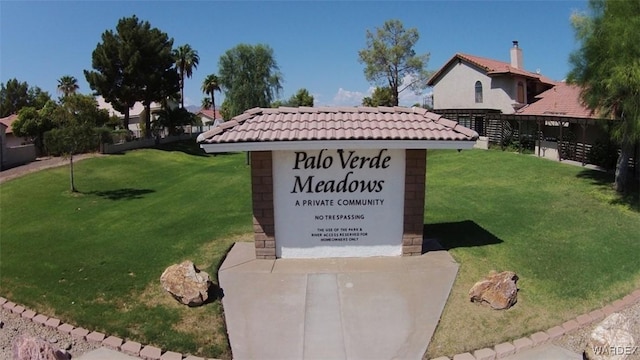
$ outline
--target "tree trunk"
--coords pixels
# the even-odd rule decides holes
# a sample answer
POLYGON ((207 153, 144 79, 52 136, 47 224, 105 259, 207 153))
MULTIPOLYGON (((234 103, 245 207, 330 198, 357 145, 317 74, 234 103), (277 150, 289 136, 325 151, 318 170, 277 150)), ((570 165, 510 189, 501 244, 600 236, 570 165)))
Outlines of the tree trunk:
POLYGON ((124 130, 129 131, 129 120, 130 118, 129 109, 127 108, 124 113, 123 124, 124 130))
POLYGON ((626 193, 629 189, 629 161, 633 154, 634 150, 634 145, 624 136, 621 147, 621 151, 618 157, 615 174, 615 181, 614 186, 615 190, 619 193, 626 193))
POLYGON ((184 108, 184 84, 183 80, 180 81, 181 95, 181 108, 184 108))
POLYGON ((145 138, 151 138, 151 119, 150 102, 145 102, 144 106, 145 106, 146 111, 145 112, 145 138))
POLYGON ((213 112, 213 116, 214 124, 216 119, 215 116, 215 109, 216 111, 215 102, 215 98, 214 94, 215 90, 214 91, 213 90, 211 94, 212 102, 213 112))
POLYGON ((74 177, 73 158, 73 154, 70 154, 70 190, 72 193, 77 192, 74 181, 74 177))

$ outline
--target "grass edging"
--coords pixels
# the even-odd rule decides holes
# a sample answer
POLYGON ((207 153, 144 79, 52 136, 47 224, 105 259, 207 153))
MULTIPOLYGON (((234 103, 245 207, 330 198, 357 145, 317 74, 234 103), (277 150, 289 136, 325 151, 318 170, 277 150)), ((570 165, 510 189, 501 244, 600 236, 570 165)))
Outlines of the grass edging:
MULTIPOLYGON (((454 355, 454 358, 458 356, 467 358, 472 357, 479 360, 487 358, 501 358, 528 350, 534 347, 546 344, 562 336, 599 321, 612 314, 623 310, 640 301, 640 288, 631 293, 599 309, 580 315, 561 324, 550 328, 510 342, 504 342, 497 344, 492 348, 484 348, 461 354, 454 355)), ((204 358, 161 349, 151 345, 145 345, 130 339, 127 340, 82 328, 68 323, 63 323, 58 319, 41 314, 8 300, 0 295, 0 305, 3 311, 18 315, 37 324, 53 328, 61 333, 70 335, 86 341, 99 343, 104 347, 133 356, 141 356, 152 359, 160 359, 162 354, 176 359, 195 360, 219 360, 214 358, 204 358)), ((442 356, 431 360, 451 360, 447 356, 442 356)))
POLYGON ((58 319, 42 314, 36 312, 0 296, 0 305, 3 311, 18 315, 37 324, 55 329, 62 334, 70 335, 81 340, 96 343, 112 350, 117 351, 130 356, 143 357, 146 359, 160 359, 162 355, 170 359, 201 360, 220 360, 213 358, 208 358, 196 357, 189 354, 184 354, 167 350, 163 351, 159 348, 148 344, 146 345, 135 341, 131 339, 123 339, 87 329, 63 322, 58 319))
MULTIPOLYGON (((460 354, 454 355, 454 358, 458 357, 466 359, 475 359, 480 360, 490 358, 501 358, 525 351, 537 346, 543 345, 579 329, 593 324, 614 313, 619 312, 627 308, 640 301, 640 289, 636 289, 635 291, 603 307, 584 314, 579 315, 556 326, 550 328, 545 331, 539 331, 527 337, 519 338, 510 342, 504 342, 497 344, 492 348, 484 348, 460 354)), ((444 356, 431 359, 433 360, 450 360, 449 357, 444 356)))

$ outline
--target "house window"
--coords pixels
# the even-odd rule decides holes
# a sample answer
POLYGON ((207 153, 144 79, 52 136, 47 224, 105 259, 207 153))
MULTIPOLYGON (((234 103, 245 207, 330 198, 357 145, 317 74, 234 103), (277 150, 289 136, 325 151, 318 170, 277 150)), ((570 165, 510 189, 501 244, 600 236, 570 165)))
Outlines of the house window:
POLYGON ((517 102, 522 104, 525 103, 525 95, 524 86, 522 82, 518 82, 517 87, 517 102))
POLYGON ((478 103, 482 103, 483 101, 483 93, 482 84, 480 81, 476 81, 475 86, 475 102, 478 103))

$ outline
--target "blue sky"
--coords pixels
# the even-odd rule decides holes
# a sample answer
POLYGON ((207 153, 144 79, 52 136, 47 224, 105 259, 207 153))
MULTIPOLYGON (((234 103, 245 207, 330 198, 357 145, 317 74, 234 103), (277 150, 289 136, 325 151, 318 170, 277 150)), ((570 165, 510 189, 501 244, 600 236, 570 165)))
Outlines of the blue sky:
MULTIPOLYGON (((13 78, 41 88, 56 97, 57 80, 66 74, 78 78, 81 93, 92 93, 83 75, 83 69, 91 69, 91 55, 105 30, 114 29, 120 18, 135 15, 174 38, 174 47, 188 43, 200 54, 200 64, 185 86, 186 105, 199 105, 204 95, 199 88, 207 74, 217 73, 219 57, 226 51, 241 43, 254 44, 263 43, 272 47, 284 79, 281 99, 287 99, 300 88, 307 88, 314 97, 316 106, 359 105, 362 98, 370 93, 373 85, 367 82, 363 73, 364 66, 358 62, 358 51, 365 47, 365 33, 391 19, 400 19, 406 28, 416 27, 421 37, 414 49, 418 54, 431 53, 427 69, 435 71, 457 52, 481 56, 508 62, 512 40, 518 40, 523 52, 525 69, 532 71, 540 70, 548 78, 563 80, 570 69, 568 56, 577 46, 570 20, 572 12, 587 10, 587 1, 492 1, 486 0, 462 1, 154 1, 1 1, 0 6, 0 81, 4 83, 13 78)), ((420 101, 426 92, 416 95, 408 92, 401 97, 401 105, 409 106, 420 101)), ((215 103, 220 104, 223 96, 218 94, 215 103)))

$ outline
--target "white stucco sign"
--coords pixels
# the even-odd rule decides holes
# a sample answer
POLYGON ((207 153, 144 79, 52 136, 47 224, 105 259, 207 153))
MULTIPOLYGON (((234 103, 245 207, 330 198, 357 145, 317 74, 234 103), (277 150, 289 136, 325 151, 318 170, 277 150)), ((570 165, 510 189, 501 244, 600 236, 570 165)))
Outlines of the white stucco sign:
POLYGON ((326 149, 322 150, 287 151, 273 151, 274 211, 276 246, 276 257, 288 258, 352 257, 375 256, 398 256, 402 254, 405 169, 405 150, 399 149, 352 150, 344 149, 326 149))

